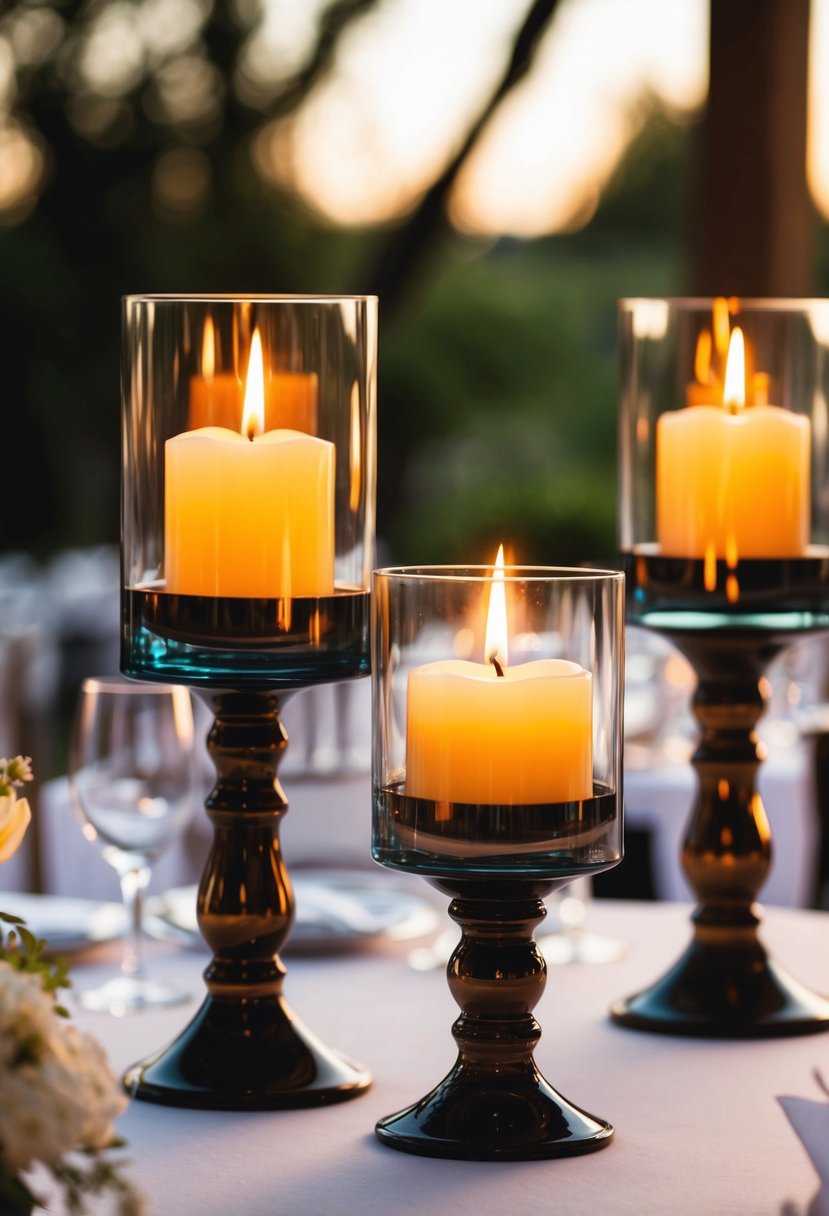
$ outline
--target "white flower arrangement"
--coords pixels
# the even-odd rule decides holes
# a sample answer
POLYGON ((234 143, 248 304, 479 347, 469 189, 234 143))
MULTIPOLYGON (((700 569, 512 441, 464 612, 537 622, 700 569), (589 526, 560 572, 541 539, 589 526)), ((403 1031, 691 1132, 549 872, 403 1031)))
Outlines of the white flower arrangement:
MULTIPOLYGON (((39 1202, 22 1176, 39 1164, 47 1169, 63 1189, 67 1210, 75 1216, 85 1212, 84 1196, 109 1190, 117 1197, 120 1216, 137 1216, 143 1209, 142 1200, 108 1157, 106 1151, 121 1144, 115 1137, 113 1121, 128 1104, 98 1042, 69 1023, 66 1012, 56 1000, 56 990, 68 985, 65 964, 44 959, 46 943, 29 932, 19 918, 0 912, 0 1211, 6 1216, 28 1216, 39 1202)), ((5 860, 19 846, 30 818, 28 803, 21 814, 15 787, 32 778, 29 760, 18 756, 10 761, 0 760, 0 860, 5 860)))

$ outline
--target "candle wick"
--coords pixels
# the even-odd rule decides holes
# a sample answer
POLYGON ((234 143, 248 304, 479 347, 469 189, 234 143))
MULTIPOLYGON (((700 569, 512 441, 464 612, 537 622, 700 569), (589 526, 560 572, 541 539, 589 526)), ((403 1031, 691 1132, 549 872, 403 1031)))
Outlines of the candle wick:
POLYGON ((494 667, 497 677, 504 677, 504 671, 495 653, 494 653, 488 657, 490 662, 494 667))

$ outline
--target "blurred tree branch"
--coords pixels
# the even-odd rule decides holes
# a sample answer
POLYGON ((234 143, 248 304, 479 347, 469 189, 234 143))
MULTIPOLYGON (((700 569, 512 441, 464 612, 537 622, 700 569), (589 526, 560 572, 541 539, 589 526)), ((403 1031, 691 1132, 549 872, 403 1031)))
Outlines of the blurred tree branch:
POLYGON ((317 41, 313 52, 307 63, 293 76, 287 80, 268 106, 268 116, 273 117, 292 112, 300 105, 316 82, 324 75, 334 58, 340 38, 347 27, 377 5, 378 0, 336 0, 322 15, 317 41))
POLYGON ((398 228, 385 246, 370 278, 371 287, 382 299, 384 320, 388 318, 404 295, 416 263, 428 245, 432 244, 446 226, 446 202, 460 171, 497 109, 512 90, 529 72, 538 48, 558 5, 558 0, 533 0, 514 42, 509 62, 501 79, 470 129, 461 146, 438 178, 425 194, 408 221, 398 228))

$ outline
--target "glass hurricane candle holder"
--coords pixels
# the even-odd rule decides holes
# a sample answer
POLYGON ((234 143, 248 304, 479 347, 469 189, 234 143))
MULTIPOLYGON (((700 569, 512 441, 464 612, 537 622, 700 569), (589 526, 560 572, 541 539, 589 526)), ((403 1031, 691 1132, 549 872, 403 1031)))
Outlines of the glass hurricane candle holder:
POLYGON ((453 900, 448 911, 463 933, 447 967, 449 986, 462 1011, 452 1030, 460 1053, 453 1070, 427 1097, 377 1123, 378 1138, 394 1148, 425 1155, 473 1159, 527 1159, 584 1153, 609 1143, 612 1126, 570 1104, 540 1075, 532 1055, 541 1030, 531 1012, 545 988, 546 967, 531 935, 545 914, 543 897, 580 875, 594 875, 618 863, 622 854, 621 752, 624 579, 620 573, 521 567, 420 567, 375 572, 372 633, 374 720, 373 801, 373 857, 384 866, 419 874, 453 900))
POLYGON ((829 407, 829 303, 822 301, 688 300, 636 299, 621 301, 620 531, 627 581, 629 622, 663 634, 689 659, 699 679, 692 706, 703 733, 693 760, 699 787, 682 852, 683 870, 698 899, 691 945, 670 972, 649 989, 613 1006, 613 1019, 631 1028, 704 1036, 751 1037, 802 1033, 829 1028, 829 1003, 790 979, 768 956, 757 935, 756 899, 772 862, 769 826, 755 782, 764 751, 754 730, 767 701, 766 667, 783 648, 803 635, 829 627, 829 499, 825 493, 829 407))
POLYGON ((279 821, 288 806, 275 772, 287 740, 280 718, 280 703, 294 689, 367 675, 369 668, 369 605, 374 533, 377 309, 374 297, 133 296, 123 305, 122 671, 131 678, 189 684, 211 704, 216 718, 207 743, 219 777, 206 803, 215 837, 198 892, 198 926, 215 956, 205 974, 208 996, 193 1021, 167 1050, 129 1070, 125 1084, 137 1097, 177 1105, 252 1109, 308 1105, 351 1097, 370 1083, 366 1071, 325 1048, 299 1024, 281 997, 284 971, 278 955, 293 921, 293 894, 279 844, 279 821))

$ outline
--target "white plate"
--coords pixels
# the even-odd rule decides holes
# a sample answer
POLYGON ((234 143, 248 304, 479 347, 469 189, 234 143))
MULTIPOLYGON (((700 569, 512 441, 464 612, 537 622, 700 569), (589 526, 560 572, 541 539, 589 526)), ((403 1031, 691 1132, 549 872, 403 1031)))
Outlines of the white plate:
POLYGON ((27 928, 39 938, 46 939, 51 954, 78 952, 91 946, 116 939, 126 932, 128 920, 125 909, 120 904, 56 896, 0 892, 0 911, 23 918, 27 928))
MULTIPOLYGON (((322 871, 298 871, 291 876, 296 900, 296 917, 286 949, 289 954, 347 950, 381 939, 404 941, 433 933, 440 923, 439 912, 429 903, 420 897, 390 886, 381 877, 358 871, 322 871)), ((157 927, 193 944, 203 944, 198 929, 196 914, 197 887, 176 888, 146 902, 151 933, 157 927)))

